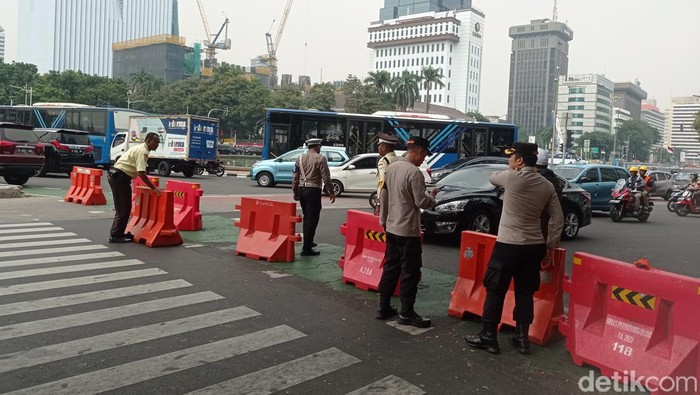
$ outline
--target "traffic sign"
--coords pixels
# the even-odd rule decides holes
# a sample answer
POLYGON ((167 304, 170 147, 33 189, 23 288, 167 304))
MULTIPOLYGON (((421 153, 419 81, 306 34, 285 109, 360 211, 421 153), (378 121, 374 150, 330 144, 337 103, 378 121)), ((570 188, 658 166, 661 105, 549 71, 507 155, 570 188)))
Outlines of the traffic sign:
POLYGON ((599 148, 597 147, 592 147, 591 150, 592 153, 597 154, 599 153, 599 148))

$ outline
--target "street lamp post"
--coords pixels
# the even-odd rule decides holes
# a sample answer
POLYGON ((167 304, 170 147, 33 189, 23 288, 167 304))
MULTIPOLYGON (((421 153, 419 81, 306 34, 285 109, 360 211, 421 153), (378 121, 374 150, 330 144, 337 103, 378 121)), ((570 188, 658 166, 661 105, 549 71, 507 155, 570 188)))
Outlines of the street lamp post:
MULTIPOLYGON (((616 116, 615 120, 614 137, 613 150, 611 156, 611 164, 614 165, 614 161, 616 157, 616 153, 617 135, 619 131, 620 123, 620 114, 619 116, 620 107, 618 106, 614 108, 616 108, 616 116)), ((621 98, 620 96, 613 95, 613 106, 615 101, 621 98)))
POLYGON ((127 102, 127 109, 130 109, 130 105, 134 103, 143 102, 145 102, 145 100, 140 99, 134 100, 130 100, 128 97, 127 102))
POLYGON ((28 86, 28 84, 25 84, 25 87, 10 85, 12 87, 21 90, 25 93, 25 100, 24 104, 27 105, 27 96, 29 96, 29 105, 31 106, 33 102, 33 88, 28 86))
POLYGON ((216 111, 220 111, 224 112, 224 115, 228 115, 229 111, 228 107, 223 108, 225 109, 215 108, 212 109, 208 112, 207 117, 210 117, 212 112, 216 111))

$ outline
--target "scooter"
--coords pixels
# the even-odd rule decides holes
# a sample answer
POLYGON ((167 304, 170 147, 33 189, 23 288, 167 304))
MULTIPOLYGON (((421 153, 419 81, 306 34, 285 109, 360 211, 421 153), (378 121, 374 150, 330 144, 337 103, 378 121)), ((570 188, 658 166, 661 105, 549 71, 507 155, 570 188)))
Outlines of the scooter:
POLYGON ((205 170, 210 174, 214 174, 218 177, 222 177, 225 173, 225 169, 223 166, 221 161, 215 160, 217 161, 206 161, 203 166, 201 163, 197 165, 196 174, 201 176, 205 170))
POLYGON ((677 202, 681 199, 685 193, 687 188, 685 187, 681 187, 679 188, 674 190, 674 191, 669 199, 667 203, 667 209, 671 212, 675 212, 675 206, 677 202))
POLYGON ((695 204, 693 197, 693 191, 688 189, 680 200, 676 202, 675 207, 675 211, 677 215, 683 217, 689 214, 700 214, 700 207, 695 204))
POLYGON ((649 201, 648 206, 643 206, 637 209, 634 208, 634 197, 631 190, 626 187, 626 180, 620 178, 615 185, 612 191, 610 203, 611 204, 609 216, 613 222, 621 222, 625 216, 635 217, 641 222, 646 222, 648 219, 653 208, 653 202, 649 201))

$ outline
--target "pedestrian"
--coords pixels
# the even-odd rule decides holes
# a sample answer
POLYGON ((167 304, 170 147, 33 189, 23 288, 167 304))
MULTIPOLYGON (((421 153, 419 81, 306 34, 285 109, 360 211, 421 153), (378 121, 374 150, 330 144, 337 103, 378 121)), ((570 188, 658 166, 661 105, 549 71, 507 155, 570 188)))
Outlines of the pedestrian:
MULTIPOLYGON (((398 157, 394 151, 395 146, 399 141, 396 137, 383 133, 379 133, 378 136, 379 141, 378 150, 380 157, 377 163, 377 197, 381 191, 386 171, 391 163, 395 162, 398 157)), ((380 207, 378 203, 375 209, 375 215, 379 215, 380 207)))
MULTIPOLYGON (((550 158, 550 153, 546 150, 539 148, 538 149, 537 161, 535 167, 536 171, 551 183, 554 187, 560 203, 561 204, 562 200, 564 181, 559 178, 552 170, 548 168, 548 162, 550 158)), ((541 230, 542 230, 544 239, 546 240, 548 236, 549 216, 546 212, 543 212, 541 218, 541 230)))
POLYGON ((423 175, 418 168, 430 153, 428 139, 415 136, 407 140, 407 153, 405 157, 401 157, 391 164, 386 173, 383 187, 380 194, 380 223, 386 234, 386 250, 383 271, 378 287, 380 298, 377 319, 387 319, 397 315, 397 309, 391 306, 390 301, 400 277, 400 289, 401 310, 396 323, 424 328, 431 326, 431 320, 420 316, 414 309, 418 283, 421 275, 422 259, 422 251, 420 235, 420 209, 432 209, 436 204, 435 195, 439 192, 437 188, 427 192, 423 175))
POLYGON ((124 243, 133 241, 133 236, 129 233, 125 234, 125 230, 128 222, 132 206, 131 201, 132 190, 131 185, 132 179, 139 178, 152 190, 160 196, 161 190, 154 185, 147 176, 147 164, 149 152, 157 149, 160 143, 160 137, 156 132, 151 132, 146 135, 145 143, 136 145, 125 152, 110 169, 108 173, 108 181, 111 188, 115 207, 115 217, 110 232, 109 243, 124 243))
POLYGON ((560 203, 553 185, 542 176, 536 172, 534 167, 537 160, 537 145, 529 143, 516 143, 513 148, 506 149, 505 153, 509 156, 509 169, 492 173, 489 178, 491 183, 496 186, 504 187, 502 214, 496 242, 483 281, 487 294, 483 309, 481 331, 476 335, 465 337, 466 342, 472 347, 496 354, 500 352, 497 337, 497 330, 502 314, 504 300, 512 279, 514 281, 515 305, 513 317, 516 322, 516 329, 509 341, 520 353, 529 354, 528 330, 534 315, 533 294, 539 289, 540 279, 540 266, 548 248, 558 248, 563 226, 563 218, 560 203), (545 242, 540 225, 541 216, 544 211, 549 215, 548 237, 545 242))
POLYGON ((309 151, 298 159, 295 165, 292 186, 295 197, 300 201, 303 217, 303 246, 300 256, 318 256, 320 252, 312 249, 317 245, 314 241, 317 226, 320 218, 322 190, 323 188, 330 197, 330 203, 335 203, 335 194, 326 157, 320 154, 322 139, 318 138, 312 138, 305 141, 309 151))

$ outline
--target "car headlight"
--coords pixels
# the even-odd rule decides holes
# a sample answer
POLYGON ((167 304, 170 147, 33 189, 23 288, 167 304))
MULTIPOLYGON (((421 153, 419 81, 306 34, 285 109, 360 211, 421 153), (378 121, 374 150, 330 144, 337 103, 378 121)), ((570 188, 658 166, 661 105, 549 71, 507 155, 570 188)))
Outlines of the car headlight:
POLYGON ((256 162, 252 164, 251 168, 255 168, 259 166, 260 166, 260 162, 256 162))
POLYGON ((435 207, 435 211, 440 212, 455 212, 462 211, 469 201, 469 199, 464 200, 454 201, 448 203, 442 204, 435 207))

